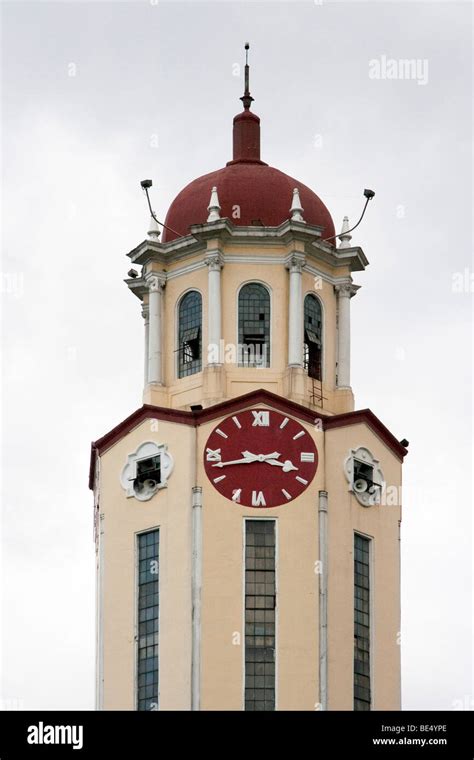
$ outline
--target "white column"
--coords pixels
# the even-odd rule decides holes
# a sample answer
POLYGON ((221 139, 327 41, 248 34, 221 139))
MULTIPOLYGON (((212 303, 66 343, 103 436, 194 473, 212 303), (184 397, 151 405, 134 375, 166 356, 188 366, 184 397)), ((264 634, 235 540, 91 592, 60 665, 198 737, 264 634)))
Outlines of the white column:
POLYGON ((319 671, 320 693, 319 699, 321 706, 321 710, 327 710, 328 659, 327 642, 327 601, 328 577, 327 525, 328 497, 327 491, 321 490, 319 493, 318 516, 319 524, 319 559, 320 563, 319 588, 319 671))
POLYGON ((200 711, 200 681, 201 659, 201 599, 202 577, 202 488, 197 486, 192 489, 192 645, 191 668, 191 711, 200 711))
POLYGON ((305 257, 301 254, 295 253, 291 257, 287 265, 290 273, 289 292, 288 343, 288 365, 301 367, 303 363, 303 313, 302 290, 302 270, 305 264, 305 257))
POLYGON ((148 383, 162 384, 162 295, 165 285, 165 277, 153 275, 146 279, 149 290, 149 320, 148 361, 148 383))
POLYGON ((338 295, 338 359, 337 386, 341 388, 350 388, 350 299, 355 293, 358 288, 350 283, 345 283, 334 287, 338 295))
POLYGON ((142 316, 144 320, 145 334, 144 357, 144 383, 146 387, 148 380, 148 364, 149 360, 148 356, 149 350, 149 306, 144 304, 142 306, 142 316))
POLYGON ((220 364, 221 320, 221 276, 222 260, 221 256, 217 251, 207 255, 205 260, 208 268, 208 364, 220 364))

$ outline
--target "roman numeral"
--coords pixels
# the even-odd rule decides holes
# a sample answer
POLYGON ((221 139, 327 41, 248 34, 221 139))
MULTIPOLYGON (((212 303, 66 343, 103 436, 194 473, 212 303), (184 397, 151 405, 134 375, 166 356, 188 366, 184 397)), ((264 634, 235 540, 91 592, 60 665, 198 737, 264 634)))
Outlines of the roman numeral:
POLYGON ((314 462, 314 453, 310 452, 302 452, 300 456, 300 461, 303 462, 314 462))
POLYGON ((209 448, 207 448, 206 453, 206 461, 221 461, 221 449, 213 450, 209 448))
POLYGON ((270 421, 269 416, 269 411, 253 411, 252 413, 254 417, 253 421, 252 426, 269 426, 270 421))
POLYGON ((262 491, 252 491, 252 506, 266 506, 266 502, 262 491))

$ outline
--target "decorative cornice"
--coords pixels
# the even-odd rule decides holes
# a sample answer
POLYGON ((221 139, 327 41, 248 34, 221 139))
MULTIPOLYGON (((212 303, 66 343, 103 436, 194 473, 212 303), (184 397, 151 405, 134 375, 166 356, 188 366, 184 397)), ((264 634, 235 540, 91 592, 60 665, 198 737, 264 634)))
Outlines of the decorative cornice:
POLYGON ((144 265, 151 262, 166 266, 194 256, 206 248, 208 241, 217 239, 223 243, 231 239, 233 245, 248 247, 270 248, 278 244, 290 247, 297 241, 303 242, 305 255, 311 260, 324 262, 333 268, 349 267, 351 271, 363 271, 369 262, 360 247, 345 248, 341 250, 321 241, 321 228, 313 225, 287 220, 278 227, 236 226, 229 219, 225 218, 209 224, 195 225, 191 228, 193 234, 162 244, 152 240, 145 240, 136 248, 127 254, 133 263, 144 265))
MULTIPOLYGON (((203 247, 209 239, 220 237, 225 240, 232 239, 234 243, 242 242, 246 243, 273 244, 277 241, 290 244, 293 239, 312 241, 320 239, 323 227, 287 220, 277 227, 266 227, 234 225, 227 217, 211 223, 191 226, 191 234, 173 240, 167 243, 159 243, 153 240, 145 240, 126 254, 134 263, 141 264, 147 259, 166 261, 173 261, 182 256, 187 256, 203 247)), ((327 245, 327 249, 331 251, 331 246, 327 245)))
MULTIPOLYGON (((288 267, 288 263, 292 254, 289 256, 258 256, 251 254, 243 256, 231 254, 226 256, 219 251, 221 259, 221 266, 234 263, 243 264, 283 265, 288 267)), ((206 259, 202 259, 165 273, 167 282, 183 275, 198 271, 206 266, 206 259)), ((307 257, 303 271, 307 272, 313 276, 321 277, 321 280, 333 285, 341 284, 347 281, 346 277, 340 278, 332 276, 308 262, 307 257)), ((142 301, 144 297, 148 292, 148 287, 143 277, 125 279, 124 281, 132 292, 142 301)), ((297 255, 305 256, 302 253, 297 255)))
POLYGON ((178 238, 172 242, 163 244, 149 239, 143 241, 135 248, 126 254, 134 264, 146 265, 149 261, 165 264, 189 257, 206 248, 205 242, 198 241, 193 236, 189 235, 184 237, 178 238))
POLYGON ((145 281, 143 277, 137 278, 128 278, 124 280, 129 289, 142 301, 144 297, 148 292, 148 288, 145 281))
POLYGON ((177 278, 185 274, 188 274, 203 268, 206 267, 205 260, 199 260, 183 266, 177 269, 167 272, 167 281, 177 278))
POLYGON ((323 228, 320 226, 286 220, 280 225, 276 227, 254 225, 250 226, 236 225, 228 218, 224 218, 217 222, 210 224, 192 225, 190 229, 194 237, 199 240, 206 240, 220 235, 224 239, 232 239, 234 243, 240 240, 251 242, 261 241, 265 238, 287 242, 293 239, 313 241, 315 238, 320 240, 323 228))
POLYGON ((308 272, 314 276, 318 276, 323 280, 333 285, 337 285, 347 281, 347 276, 339 277, 334 277, 323 271, 315 267, 310 264, 306 264, 304 271, 308 272))
POLYGON ((356 424, 365 424, 381 439, 401 462, 408 451, 369 409, 365 409, 332 416, 322 415, 301 405, 263 389, 260 389, 233 399, 229 399, 199 411, 193 412, 149 405, 143 405, 101 438, 91 444, 91 454, 89 474, 89 487, 94 490, 97 457, 104 453, 131 431, 147 419, 156 419, 195 427, 250 406, 263 403, 280 411, 288 413, 309 424, 314 424, 316 419, 321 420, 325 431, 356 424))
POLYGON ((351 266, 351 271, 363 271, 370 264, 361 247, 357 246, 354 246, 349 248, 335 250, 334 252, 336 259, 339 263, 335 266, 351 266))

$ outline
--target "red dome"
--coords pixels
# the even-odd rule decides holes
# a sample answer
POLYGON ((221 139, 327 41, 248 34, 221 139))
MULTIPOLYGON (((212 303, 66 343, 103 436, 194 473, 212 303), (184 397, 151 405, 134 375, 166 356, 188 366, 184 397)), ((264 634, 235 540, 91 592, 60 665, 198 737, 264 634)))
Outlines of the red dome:
POLYGON ((233 159, 223 168, 200 177, 186 186, 172 202, 164 224, 170 228, 163 231, 163 243, 189 233, 189 227, 196 224, 204 224, 207 220, 212 187, 216 187, 221 208, 220 216, 239 226, 249 226, 258 225, 276 227, 290 218, 290 208, 292 204, 294 188, 298 188, 303 209, 303 218, 308 224, 322 226, 322 239, 333 237, 335 231, 331 216, 323 203, 313 191, 303 184, 263 162, 260 157, 260 118, 249 109, 253 100, 249 90, 249 68, 246 62, 245 71, 245 92, 241 99, 245 109, 233 118, 233 159))
MULTIPOLYGON (((327 208, 317 195, 308 187, 280 171, 260 162, 237 161, 229 164, 223 168, 195 179, 180 192, 171 204, 164 224, 184 236, 188 234, 190 225, 206 223, 208 213, 208 207, 213 186, 217 187, 222 218, 227 217, 234 224, 241 226, 260 224, 264 226, 278 226, 290 218, 290 208, 292 201, 294 188, 298 188, 303 209, 304 220, 309 224, 323 227, 322 239, 329 238, 335 234, 334 224, 327 208), (237 206, 240 210, 240 218, 234 214, 237 206)), ((162 241, 167 243, 179 236, 164 228, 162 241)))

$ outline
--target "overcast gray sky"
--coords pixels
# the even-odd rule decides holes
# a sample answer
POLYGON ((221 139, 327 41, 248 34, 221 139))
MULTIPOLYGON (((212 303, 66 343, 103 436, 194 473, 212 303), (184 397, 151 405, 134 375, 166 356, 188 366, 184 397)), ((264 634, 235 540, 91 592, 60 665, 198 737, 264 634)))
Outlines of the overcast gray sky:
POLYGON ((153 204, 161 219, 176 193, 193 178, 224 165, 231 157, 231 123, 241 106, 242 78, 235 75, 247 38, 251 44, 251 89, 262 124, 262 159, 310 185, 325 201, 339 229, 344 213, 354 222, 362 209, 364 186, 377 192, 352 242, 362 245, 372 265, 353 279, 363 287, 352 302, 353 385, 357 408, 370 407, 397 436, 411 440, 404 473, 402 608, 403 707, 408 709, 472 707, 472 350, 471 167, 471 4, 444 2, 164 2, 111 2, 2 2, 3 255, 2 278, 3 323, 3 699, 30 709, 91 709, 94 705, 94 550, 92 538, 92 499, 87 483, 90 444, 141 405, 143 326, 138 303, 122 282, 129 267, 125 253, 145 238, 148 219, 139 180, 153 177, 153 204), (382 79, 384 58, 418 61, 418 78, 382 79), (452 292, 457 272, 468 278, 461 292, 452 292), (381 78, 371 78, 375 60, 381 64, 381 78))

